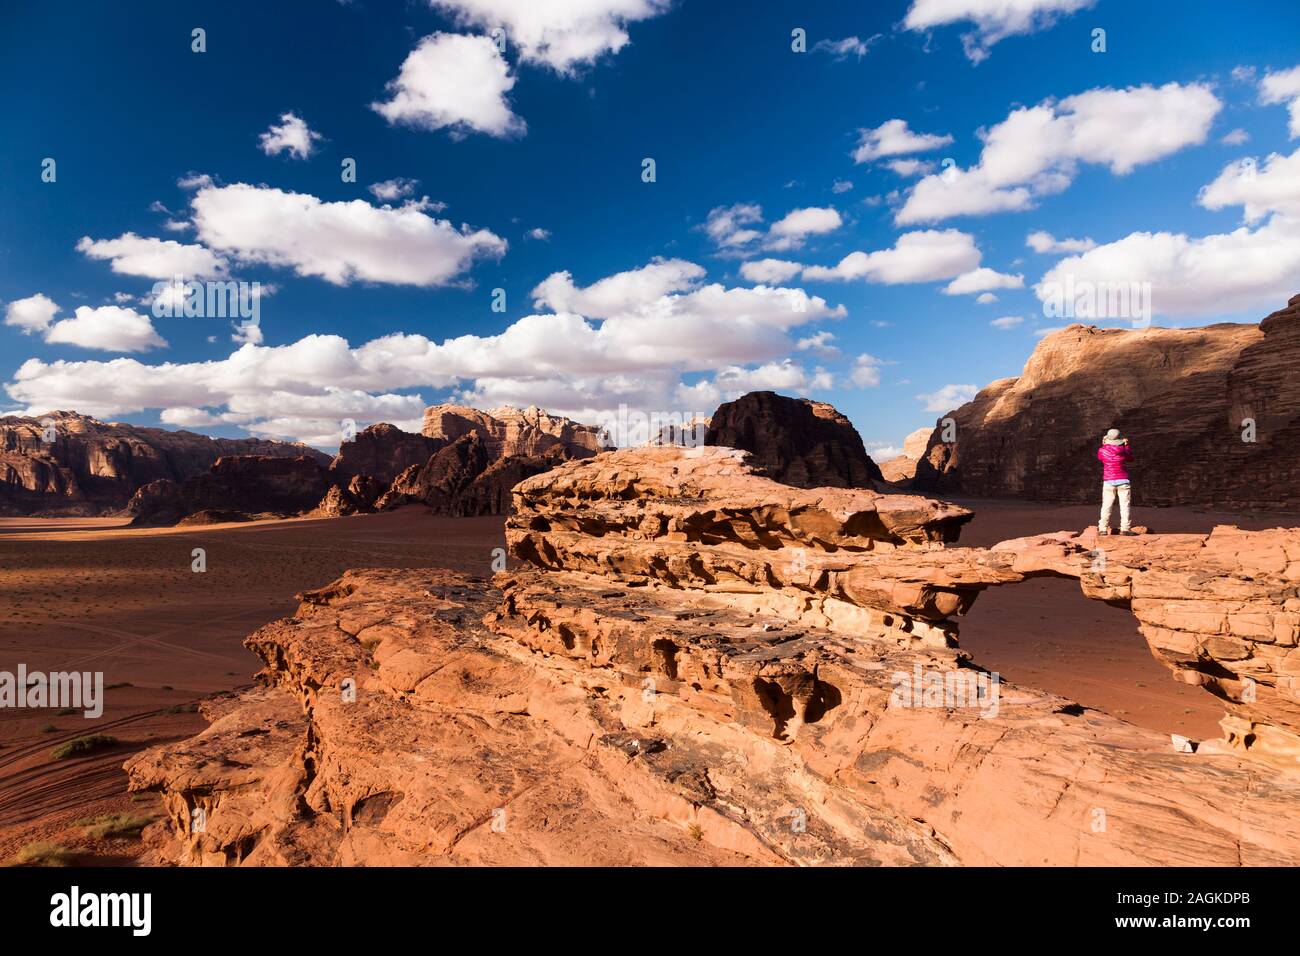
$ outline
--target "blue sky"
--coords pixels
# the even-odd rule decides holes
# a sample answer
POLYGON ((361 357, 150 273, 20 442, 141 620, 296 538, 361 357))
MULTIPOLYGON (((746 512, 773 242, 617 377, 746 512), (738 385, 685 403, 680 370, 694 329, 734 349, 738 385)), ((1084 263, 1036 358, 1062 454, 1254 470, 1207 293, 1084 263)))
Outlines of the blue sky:
MULTIPOLYGON (((879 454, 992 380, 1019 372, 1043 331, 1071 321, 1045 316, 1040 282, 1148 282, 1156 325, 1258 320, 1300 288, 1300 7, 1283 0, 1247 4, 1024 0, 1025 18, 1007 19, 990 0, 854 4, 661 0, 441 0, 262 3, 216 3, 10 4, 0 17, 0 98, 7 134, 0 155, 0 280, 5 414, 63 407, 130 422, 333 443, 341 418, 415 425, 420 405, 452 399, 485 406, 534 403, 588 420, 623 403, 646 412, 710 412, 721 399, 761 386, 833 402, 879 454), (267 288, 256 330, 235 330, 229 318, 156 315, 151 290, 183 265, 188 278, 258 282, 267 288), (356 182, 342 181, 343 160, 356 160, 356 182), (194 28, 205 30, 206 52, 192 51, 194 28), (794 29, 806 31, 806 53, 792 50, 794 29), (655 182, 643 182, 643 159, 654 158, 655 182)), ((1132 316, 1081 315, 1100 324, 1132 324, 1132 316)))

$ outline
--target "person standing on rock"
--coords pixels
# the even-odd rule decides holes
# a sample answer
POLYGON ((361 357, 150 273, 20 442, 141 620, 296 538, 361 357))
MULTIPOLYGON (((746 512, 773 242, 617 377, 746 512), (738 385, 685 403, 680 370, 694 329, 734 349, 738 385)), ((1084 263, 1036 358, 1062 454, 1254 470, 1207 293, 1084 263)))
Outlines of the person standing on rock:
POLYGON ((1103 465, 1102 503, 1099 524, 1099 535, 1110 535, 1110 516, 1117 497, 1120 510, 1120 535, 1133 535, 1130 526, 1131 485, 1126 466, 1134 457, 1126 437, 1122 437, 1118 429, 1110 428, 1104 437, 1096 455, 1103 465))

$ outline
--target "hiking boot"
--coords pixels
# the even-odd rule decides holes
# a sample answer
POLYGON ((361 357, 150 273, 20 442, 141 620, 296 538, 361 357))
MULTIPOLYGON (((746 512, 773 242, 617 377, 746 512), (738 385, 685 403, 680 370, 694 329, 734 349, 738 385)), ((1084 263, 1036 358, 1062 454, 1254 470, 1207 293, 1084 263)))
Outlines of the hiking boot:
POLYGON ((1137 536, 1137 532, 1130 530, 1124 529, 1119 531, 1119 534, 1123 536, 1137 536))
POLYGON ((1098 528, 1098 536, 1108 536, 1112 533, 1108 528, 1104 529, 1098 528))

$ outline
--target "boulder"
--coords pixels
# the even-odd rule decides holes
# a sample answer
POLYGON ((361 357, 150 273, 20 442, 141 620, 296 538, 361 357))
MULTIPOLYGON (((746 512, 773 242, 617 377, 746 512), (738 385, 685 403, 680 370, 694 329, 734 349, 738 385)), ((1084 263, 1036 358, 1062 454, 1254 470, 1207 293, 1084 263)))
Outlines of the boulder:
POLYGON ((772 392, 754 392, 721 406, 713 414, 704 444, 741 449, 750 453, 752 466, 777 481, 803 488, 827 487, 868 488, 883 478, 880 470, 867 454, 860 435, 845 417, 828 404, 778 395, 772 392))

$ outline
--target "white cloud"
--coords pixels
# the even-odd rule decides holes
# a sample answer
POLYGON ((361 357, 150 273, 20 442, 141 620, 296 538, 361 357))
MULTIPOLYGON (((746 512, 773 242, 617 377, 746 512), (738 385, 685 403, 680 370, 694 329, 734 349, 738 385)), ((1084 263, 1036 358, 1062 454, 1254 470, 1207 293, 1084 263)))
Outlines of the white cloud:
POLYGON ((845 311, 799 289, 737 288, 698 284, 698 272, 678 266, 677 279, 635 269, 579 290, 570 281, 542 284, 608 315, 603 321, 568 312, 524 316, 495 336, 462 335, 438 343, 418 334, 394 333, 354 347, 337 335, 312 335, 283 346, 244 345, 223 360, 148 365, 133 359, 75 362, 28 359, 6 385, 11 398, 33 409, 74 408, 89 414, 120 415, 151 408, 197 410, 213 415, 237 415, 248 432, 309 439, 337 432, 339 418, 385 420, 418 418, 421 397, 398 392, 413 388, 460 389, 460 395, 491 405, 507 401, 538 402, 562 413, 618 406, 620 400, 644 408, 671 408, 683 374, 717 373, 710 384, 719 389, 747 386, 829 388, 833 377, 823 370, 807 371, 783 358, 796 349, 792 332, 801 327, 845 316, 845 311), (664 288, 679 288, 689 280, 689 289, 658 294, 664 288))
POLYGON ((797 351, 810 351, 828 358, 839 354, 839 349, 830 343, 836 338, 831 332, 823 330, 799 340, 796 344, 797 351))
POLYGON ((1138 232, 1060 262, 1045 274, 1035 291, 1045 302, 1069 280, 1078 289, 1091 282, 1094 288, 1105 288, 1105 283, 1150 283, 1152 312, 1161 315, 1211 315, 1276 308, 1295 293, 1296 276, 1300 274, 1300 220, 1276 215, 1259 228, 1242 227, 1230 233, 1196 237, 1166 232, 1138 232))
POLYGON ((808 236, 825 234, 839 228, 842 224, 842 220, 837 210, 831 207, 810 207, 791 211, 781 219, 771 224, 764 246, 775 251, 783 251, 801 247, 808 236))
POLYGON ((1164 158, 1185 147, 1203 142, 1222 105, 1207 85, 1168 83, 1161 87, 1141 86, 1121 90, 1099 88, 1066 98, 1012 111, 1006 119, 983 135, 984 144, 978 164, 965 170, 954 167, 924 178, 912 188, 904 205, 895 214, 895 224, 903 225, 942 220, 955 216, 1030 209, 1036 198, 1060 192, 1070 185, 1081 163, 1104 165, 1115 175, 1125 175, 1138 166, 1164 158))
POLYGON ((549 241, 551 237, 551 232, 545 228, 539 227, 535 227, 527 232, 526 236, 531 239, 541 241, 549 241))
POLYGON ((877 128, 859 129, 859 142, 852 155, 855 163, 862 164, 884 157, 904 155, 931 151, 953 142, 953 136, 946 134, 917 133, 910 130, 905 120, 896 118, 886 121, 877 128))
POLYGON ((1241 145, 1249 141, 1250 137, 1246 130, 1239 128, 1235 128, 1219 139, 1221 144, 1234 146, 1241 145))
POLYGON ((117 238, 109 240, 94 240, 87 236, 80 239, 75 248, 91 259, 109 260, 114 273, 158 279, 170 279, 177 275, 199 279, 225 274, 227 264, 221 257, 199 244, 183 244, 173 240, 163 240, 151 237, 144 237, 128 232, 117 238))
POLYGON ((955 278, 942 292, 947 295, 975 294, 996 289, 1014 289, 1023 288, 1024 283, 1022 274, 1012 275, 1000 273, 988 267, 981 267, 964 273, 955 278))
POLYGON ((919 175, 926 175, 932 172, 936 166, 935 162, 913 158, 905 158, 887 161, 883 165, 902 177, 908 178, 919 175))
POLYGON ((246 262, 292 267, 299 275, 319 277, 339 286, 355 280, 422 286, 440 286, 456 280, 480 258, 500 258, 506 252, 507 242, 486 229, 455 228, 450 222, 429 216, 424 203, 408 203, 398 208, 374 206, 362 200, 326 202, 314 196, 243 184, 202 188, 192 200, 193 218, 200 239, 211 247, 246 262))
POLYGON ((17 327, 25 334, 36 332, 45 332, 59 310, 57 304, 43 294, 38 293, 31 296, 10 302, 6 308, 5 325, 17 327))
POLYGON ((747 256, 759 248, 772 251, 785 251, 801 248, 809 236, 827 234, 843 225, 841 215, 832 207, 807 207, 793 210, 765 229, 761 228, 764 221, 762 207, 752 203, 740 203, 730 206, 716 207, 709 212, 703 228, 721 252, 747 256))
POLYGON ((779 284, 790 280, 800 273, 804 267, 801 263, 771 258, 743 262, 739 270, 743 278, 751 282, 762 284, 779 284))
POLYGON ((1289 111, 1289 128, 1291 137, 1300 137, 1300 65, 1288 70, 1276 72, 1269 71, 1260 81, 1260 101, 1265 104, 1286 104, 1289 111))
POLYGON ((208 187, 213 185, 213 180, 211 176, 207 174, 200 174, 191 172, 177 180, 177 186, 183 190, 190 191, 208 187))
POLYGON ((653 303, 672 293, 684 292, 696 288, 706 273, 703 267, 682 259, 655 259, 646 266, 606 277, 585 288, 577 288, 568 271, 554 273, 541 282, 531 293, 535 308, 548 307, 559 313, 575 313, 596 318, 609 318, 629 313, 653 303))
POLYGON ((837 40, 821 39, 812 48, 813 52, 825 52, 829 54, 836 60, 843 60, 850 56, 854 56, 860 59, 867 54, 872 43, 881 38, 880 33, 863 40, 856 36, 850 36, 837 40))
POLYGON ((372 103, 371 107, 391 123, 408 125, 425 130, 448 129, 453 138, 463 136, 472 131, 499 137, 523 135, 527 124, 512 112, 506 97, 516 80, 490 37, 437 33, 423 39, 403 62, 398 77, 388 84, 389 101, 372 103))
POLYGON ((1003 316, 991 321, 990 325, 996 328, 1004 330, 1013 328, 1024 323, 1025 320, 1023 316, 1003 316))
POLYGON ((265 340, 259 323, 252 320, 246 320, 238 323, 232 323, 232 330, 231 341, 241 345, 246 344, 260 345, 265 340))
POLYGON ((977 304, 990 304, 999 301, 998 297, 989 291, 978 296, 976 300, 977 304))
POLYGON ((167 342, 158 335, 148 317, 132 310, 117 306, 81 307, 76 308, 74 317, 56 322, 45 332, 45 341, 51 344, 68 344, 90 349, 117 352, 138 352, 167 347, 167 342))
POLYGON ((872 388, 880 385, 880 368, 884 363, 879 359, 867 353, 858 355, 850 372, 849 378, 853 385, 860 388, 872 388))
POLYGON ((504 28, 507 45, 518 50, 521 60, 547 66, 562 74, 572 73, 576 67, 593 62, 607 54, 615 54, 629 42, 627 25, 660 15, 669 9, 671 0, 566 0, 547 2, 535 0, 428 0, 429 4, 454 16, 459 23, 489 31, 495 28, 504 28))
POLYGON ((368 191, 383 203, 392 203, 411 196, 418 185, 418 180, 408 178, 398 177, 372 184, 368 187, 368 191))
POLYGON ((1043 254, 1059 254, 1084 252, 1096 246, 1096 242, 1090 238, 1074 239, 1057 239, 1046 231, 1035 231, 1028 234, 1025 244, 1036 252, 1043 254))
POLYGON ((832 187, 832 192, 837 195, 851 190, 855 187, 852 182, 847 180, 834 180, 832 187))
POLYGON ((749 392, 756 391, 772 391, 803 396, 816 391, 829 389, 834 386, 833 375, 820 368, 811 370, 789 359, 779 362, 769 363, 750 369, 733 366, 720 369, 712 379, 704 379, 692 386, 680 386, 676 393, 677 402, 686 407, 711 409, 726 401, 732 401, 749 392))
POLYGON ((312 131, 304 120, 291 111, 280 115, 280 125, 272 124, 259 138, 260 149, 268 156, 277 155, 282 152, 288 152, 293 158, 305 160, 310 157, 315 147, 315 143, 322 138, 320 134, 312 131))
POLYGON ((1036 32, 1049 28, 1061 17, 1092 6, 1097 0, 914 0, 903 21, 904 28, 919 31, 961 22, 971 22, 975 28, 962 36, 963 47, 968 58, 975 64, 987 58, 993 45, 1008 37, 1036 32))
POLYGON ((1229 206, 1242 206, 1244 210, 1243 218, 1248 223, 1253 223, 1274 212, 1300 218, 1300 148, 1289 156, 1269 154, 1262 167, 1252 158, 1226 165, 1215 180, 1203 188, 1198 195, 1198 202, 1204 207, 1215 210, 1229 206))
POLYGON ((981 255, 971 235, 954 229, 917 231, 901 234, 892 248, 867 253, 859 251, 848 254, 834 267, 808 266, 803 269, 803 279, 811 281, 850 280, 859 279, 888 284, 927 282, 953 278, 978 267, 981 255))
POLYGON ((978 392, 978 388, 970 384, 947 384, 935 392, 919 394, 915 397, 922 402, 927 411, 936 412, 945 412, 953 410, 959 406, 973 399, 978 392))

